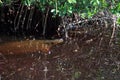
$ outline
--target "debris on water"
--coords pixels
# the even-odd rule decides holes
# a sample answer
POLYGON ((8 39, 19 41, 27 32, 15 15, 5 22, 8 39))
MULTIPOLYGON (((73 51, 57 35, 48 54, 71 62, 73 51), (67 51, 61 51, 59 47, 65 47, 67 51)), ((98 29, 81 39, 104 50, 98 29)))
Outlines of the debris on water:
POLYGON ((18 68, 17 71, 22 71, 22 68, 18 68))
POLYGON ((48 51, 48 54, 51 54, 51 51, 48 51))
POLYGON ((18 45, 16 46, 20 48, 21 46, 22 45, 18 45))
POLYGON ((41 51, 38 51, 38 53, 41 53, 41 51))
POLYGON ((13 52, 9 52, 9 54, 15 54, 13 52))
POLYGON ((36 40, 34 37, 33 40, 36 40))
POLYGON ((49 71, 48 70, 47 66, 45 66, 43 71, 45 72, 49 71))
POLYGON ((76 50, 75 48, 74 52, 78 52, 77 48, 76 50))
POLYGON ((33 57, 34 57, 34 54, 30 55, 33 57))
POLYGON ((29 69, 33 71, 34 69, 35 68, 31 68, 29 69))

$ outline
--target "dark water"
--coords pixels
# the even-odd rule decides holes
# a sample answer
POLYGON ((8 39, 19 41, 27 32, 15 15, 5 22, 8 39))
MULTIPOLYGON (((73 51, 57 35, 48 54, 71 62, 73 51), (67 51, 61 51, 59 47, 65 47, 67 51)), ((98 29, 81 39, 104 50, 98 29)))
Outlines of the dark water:
POLYGON ((65 43, 56 45, 52 47, 49 53, 51 53, 46 55, 43 53, 34 53, 18 55, 5 55, 1 53, 0 56, 0 76, 2 80, 119 80, 120 78, 120 56, 119 47, 114 46, 114 48, 104 44, 104 42, 107 44, 104 39, 104 41, 103 44, 99 45, 99 43, 100 39, 98 39, 94 41, 87 41, 73 40, 66 42, 65 43))

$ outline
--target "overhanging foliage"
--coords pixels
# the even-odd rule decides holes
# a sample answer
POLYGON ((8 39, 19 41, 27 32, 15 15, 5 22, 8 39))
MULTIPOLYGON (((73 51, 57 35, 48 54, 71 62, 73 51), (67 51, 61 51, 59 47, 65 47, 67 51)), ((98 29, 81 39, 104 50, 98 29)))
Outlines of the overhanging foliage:
MULTIPOLYGON (((51 8, 51 12, 55 14, 55 15, 59 14, 60 16, 69 15, 75 12, 80 14, 83 17, 90 17, 97 12, 103 10, 107 8, 108 9, 113 13, 116 14, 116 13, 120 13, 120 1, 118 0, 66 0, 68 1, 64 0, 21 0, 22 4, 29 6, 34 5, 38 7, 39 9, 44 11, 46 7, 50 7, 51 8)), ((16 1, 12 0, 6 0, 2 1, 0 0, 0 3, 3 4, 11 4, 11 3, 16 1)))

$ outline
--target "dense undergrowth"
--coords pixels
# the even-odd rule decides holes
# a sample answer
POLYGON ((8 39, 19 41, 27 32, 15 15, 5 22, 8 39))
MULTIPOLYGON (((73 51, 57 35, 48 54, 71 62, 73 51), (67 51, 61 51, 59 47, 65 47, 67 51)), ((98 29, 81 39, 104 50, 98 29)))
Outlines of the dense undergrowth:
POLYGON ((8 5, 9 5, 9 7, 12 5, 14 5, 14 3, 19 2, 21 2, 22 5, 25 5, 29 7, 31 6, 35 6, 39 8, 39 10, 43 10, 41 11, 46 12, 49 7, 49 10, 53 13, 55 14, 53 15, 58 15, 63 16, 67 14, 67 15, 71 15, 73 13, 78 13, 80 16, 85 17, 90 17, 94 15, 96 13, 102 10, 108 9, 109 10, 113 13, 116 14, 120 12, 120 5, 119 0, 108 0, 110 1, 106 0, 83 0, 85 1, 81 0, 61 0, 63 1, 55 0, 15 0, 17 1, 11 0, 3 0, 5 1, 0 1, 1 5, 1 6, 8 5))
MULTIPOLYGON (((33 34, 35 38, 35 36, 46 37, 56 37, 58 25, 66 18, 70 18, 71 16, 71 22, 75 21, 75 20, 79 22, 82 20, 80 19, 85 19, 89 18, 90 19, 94 18, 95 15, 100 12, 105 12, 103 11, 109 12, 117 17, 117 20, 115 21, 118 25, 120 22, 119 16, 120 5, 119 0, 108 0, 110 1, 104 0, 83 0, 62 0, 63 1, 55 0, 19 0, 13 1, 15 0, 3 0, 5 1, 0 1, 1 7, 0 15, 1 19, 0 21, 2 30, 1 32, 3 32, 0 34, 5 34, 6 31, 8 35, 10 34, 20 36, 33 36, 33 34), (11 27, 6 27, 9 25, 11 27), (53 32, 50 31, 52 30, 53 32)), ((104 15, 108 15, 107 17, 109 17, 109 15, 110 14, 104 13, 104 15)), ((84 22, 85 20, 81 21, 84 22)), ((112 15, 110 16, 111 18, 112 16, 112 15)), ((99 16, 98 17, 99 19, 99 16)))

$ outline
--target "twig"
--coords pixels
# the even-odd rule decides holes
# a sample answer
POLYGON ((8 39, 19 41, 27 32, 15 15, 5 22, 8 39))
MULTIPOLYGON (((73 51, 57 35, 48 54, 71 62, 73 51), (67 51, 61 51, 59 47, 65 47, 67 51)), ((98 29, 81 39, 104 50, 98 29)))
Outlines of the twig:
POLYGON ((16 28, 17 30, 19 27, 20 21, 22 16, 22 12, 24 7, 24 5, 22 5, 19 15, 19 16, 16 28))
POLYGON ((114 15, 113 18, 113 27, 112 34, 110 40, 109 45, 112 46, 112 43, 114 36, 116 28, 116 19, 114 15))
POLYGON ((16 32, 16 27, 15 29, 16 25, 17 19, 20 12, 20 10, 22 5, 21 3, 16 14, 14 21, 14 29, 16 32))
POLYGON ((21 27, 23 28, 25 21, 27 14, 27 8, 25 8, 25 11, 24 16, 22 22, 22 26, 21 27))
POLYGON ((28 19, 27 25, 27 29, 29 29, 30 26, 31 28, 32 17, 34 12, 34 8, 32 6, 28 6, 30 7, 30 13, 28 19))
POLYGON ((47 10, 44 22, 43 31, 43 35, 45 38, 46 26, 48 16, 49 8, 48 6, 47 10))

